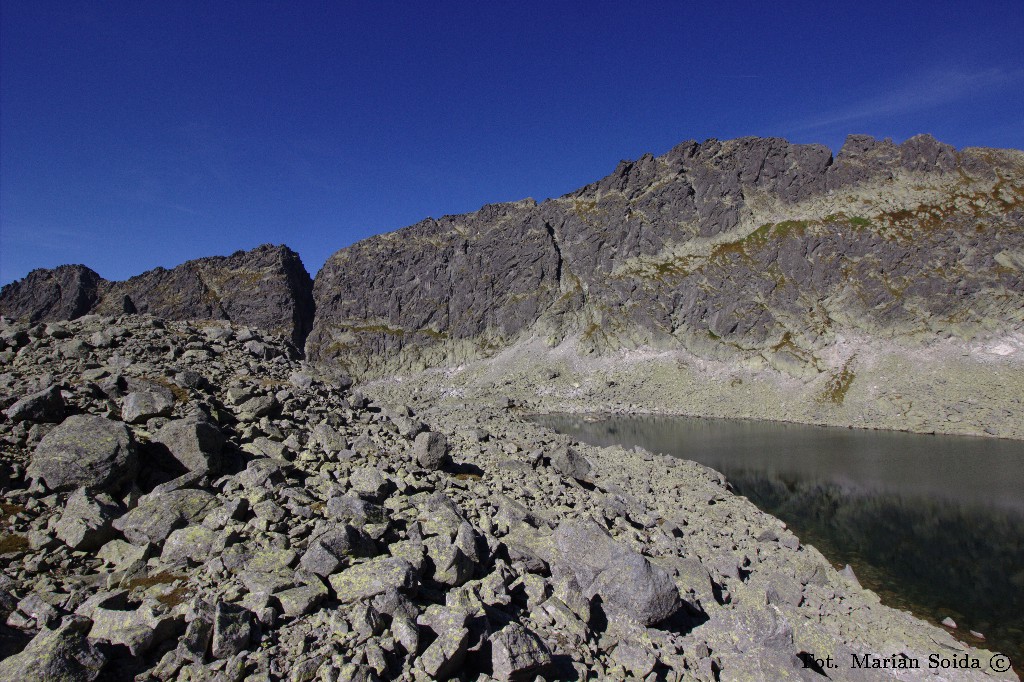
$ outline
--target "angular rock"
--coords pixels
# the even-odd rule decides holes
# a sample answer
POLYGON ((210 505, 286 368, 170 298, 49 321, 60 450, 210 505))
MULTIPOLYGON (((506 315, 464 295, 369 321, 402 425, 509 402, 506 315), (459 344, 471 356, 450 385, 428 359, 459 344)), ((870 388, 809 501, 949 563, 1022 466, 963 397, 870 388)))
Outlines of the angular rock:
POLYGON ((461 668, 469 649, 470 631, 466 627, 443 629, 436 638, 417 660, 417 666, 425 672, 431 679, 440 680, 447 680, 461 668))
POLYGON ((134 442, 131 433, 123 423, 92 415, 72 415, 46 435, 36 448, 28 468, 28 477, 42 480, 50 490, 61 491, 84 487, 104 491, 117 489, 134 477, 138 464, 134 442))
POLYGON ((99 640, 127 647, 133 656, 141 656, 150 650, 155 644, 181 632, 184 623, 180 617, 158 612, 151 604, 145 604, 134 610, 117 610, 100 607, 93 609, 90 617, 93 621, 93 625, 89 632, 89 639, 95 641, 99 640))
POLYGON ((20 399, 5 411, 8 418, 14 422, 29 421, 33 422, 58 423, 64 419, 66 408, 65 402, 58 386, 54 385, 20 399))
POLYGON ((160 559, 163 564, 170 566, 184 566, 190 562, 201 563, 209 559, 213 548, 218 539, 218 533, 201 525, 191 525, 184 528, 180 528, 171 532, 164 543, 160 559))
POLYGON ((316 582, 278 592, 275 596, 280 603, 284 615, 291 617, 300 617, 314 612, 328 595, 327 588, 321 583, 316 582))
POLYGON ((114 530, 111 524, 120 513, 120 509, 116 502, 106 494, 93 494, 85 488, 78 488, 69 498, 54 529, 56 536, 74 550, 89 551, 98 549, 114 536, 114 530))
POLYGON ((558 472, 568 477, 585 482, 591 482, 592 467, 589 461, 575 449, 571 447, 565 447, 565 448, 557 450, 551 455, 551 464, 558 472))
POLYGON ((125 397, 122 408, 122 417, 126 423, 144 423, 149 419, 155 417, 165 417, 171 414, 173 407, 173 399, 160 393, 144 391, 129 392, 125 397))
POLYGON ((542 674, 552 663, 551 653, 537 635, 516 622, 511 622, 491 637, 492 675, 495 679, 517 681, 533 680, 538 675, 542 674))
POLYGON ((392 589, 398 589, 408 592, 414 592, 417 586, 417 577, 411 564, 404 560, 392 557, 384 557, 358 564, 330 577, 329 581, 339 600, 343 603, 353 602, 380 594, 392 589))
POLYGON ((92 682, 98 679, 102 668, 106 661, 105 656, 87 640, 86 636, 93 622, 81 616, 67 616, 55 630, 43 628, 21 652, 0 662, 0 679, 24 682, 92 682))
POLYGON ((206 474, 215 475, 219 473, 222 465, 221 455, 225 439, 218 426, 205 420, 182 419, 169 422, 159 429, 153 439, 167 447, 171 454, 186 470, 206 474))
POLYGON ((226 659, 248 649, 253 638, 255 631, 251 612, 243 608, 220 602, 216 606, 213 621, 213 632, 211 648, 211 655, 217 659, 226 659))
POLYGON ((377 524, 386 522, 388 517, 387 510, 379 505, 367 501, 353 495, 349 494, 330 498, 326 506, 328 514, 337 519, 348 521, 359 527, 369 524, 377 524))
POLYGON ((552 536, 559 555, 558 570, 572 573, 587 596, 600 595, 604 609, 611 616, 621 617, 647 625, 655 625, 676 613, 682 604, 678 589, 669 575, 662 569, 652 565, 646 558, 616 541, 602 528, 592 521, 578 521, 561 523, 552 536))
POLYGON ((192 523, 200 522, 205 515, 216 506, 216 497, 205 491, 193 489, 182 489, 145 497, 137 507, 115 521, 113 525, 132 543, 161 545, 174 530, 192 523))

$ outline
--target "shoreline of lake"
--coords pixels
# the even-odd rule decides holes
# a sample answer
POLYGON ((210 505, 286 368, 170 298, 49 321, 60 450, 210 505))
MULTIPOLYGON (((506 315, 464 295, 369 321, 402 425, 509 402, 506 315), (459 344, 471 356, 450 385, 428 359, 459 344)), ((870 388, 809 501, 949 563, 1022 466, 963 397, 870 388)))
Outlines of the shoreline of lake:
MULTIPOLYGON (((594 445, 641 446, 652 451, 692 459, 723 473, 738 493, 766 512, 783 519, 804 541, 819 547, 835 567, 850 563, 866 586, 885 596, 885 604, 907 609, 937 625, 948 615, 960 626, 951 632, 967 644, 981 643, 969 630, 985 632, 991 645, 1009 649, 1018 666, 1024 658, 1024 634, 1012 627, 1021 606, 1013 600, 1012 575, 999 585, 991 582, 1013 566, 1024 565, 1024 533, 1014 529, 1024 528, 1024 502, 1017 491, 1024 488, 1024 476, 1014 464, 1024 460, 1024 444, 1012 440, 959 436, 928 436, 897 431, 853 429, 772 422, 642 414, 533 413, 536 422, 594 445), (755 462, 744 472, 735 463, 694 451, 683 454, 632 431, 623 433, 623 421, 650 423, 688 420, 691 434, 696 423, 705 431, 732 430, 760 435, 767 441, 806 430, 819 443, 830 439, 914 443, 927 447, 932 466, 919 472, 935 476, 935 469, 964 457, 941 452, 942 444, 978 448, 975 459, 986 459, 985 449, 1002 452, 1010 466, 987 477, 984 467, 968 465, 957 471, 949 471, 951 497, 937 484, 899 494, 900 485, 880 485, 879 477, 861 472, 861 480, 851 480, 850 466, 830 477, 800 480, 791 455, 767 473, 755 462), (903 527, 913 528, 922 544, 918 547, 901 542, 900 555, 885 556, 886 534, 897 535, 903 527), (992 546, 1005 548, 1002 556, 970 543, 968 562, 956 538, 984 536, 992 546), (807 512, 824 499, 834 519, 846 517, 846 524, 819 518, 807 512), (980 603, 966 610, 956 599, 942 600, 946 592, 980 603), (958 573, 952 581, 938 569, 955 565, 958 573), (858 536, 858 528, 875 527, 874 539, 858 536), (987 561, 991 564, 985 580, 978 580, 978 569, 987 561), (990 613, 1000 613, 1001 621, 983 620, 990 613), (945 530, 922 537, 934 526, 945 530), (1016 523, 998 523, 1002 514, 1016 523)), ((697 450, 715 440, 698 432, 697 450)))

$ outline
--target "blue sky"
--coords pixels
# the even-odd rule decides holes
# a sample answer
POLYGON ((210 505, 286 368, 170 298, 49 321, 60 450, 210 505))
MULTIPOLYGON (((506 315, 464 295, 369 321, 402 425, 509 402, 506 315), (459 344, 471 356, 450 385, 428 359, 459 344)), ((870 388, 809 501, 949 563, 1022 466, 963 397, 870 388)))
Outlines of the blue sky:
POLYGON ((1024 148, 1024 1, 961 2, 650 2, 438 2, 121 2, 0 0, 0 284, 20 278, 33 268, 83 262, 110 279, 122 279, 150 268, 272 243, 286 243, 299 252, 312 275, 338 247, 430 217, 475 210, 485 203, 560 195, 612 172, 618 160, 663 153, 682 140, 761 135, 839 147, 848 132, 902 139, 924 131, 952 144, 1024 148))

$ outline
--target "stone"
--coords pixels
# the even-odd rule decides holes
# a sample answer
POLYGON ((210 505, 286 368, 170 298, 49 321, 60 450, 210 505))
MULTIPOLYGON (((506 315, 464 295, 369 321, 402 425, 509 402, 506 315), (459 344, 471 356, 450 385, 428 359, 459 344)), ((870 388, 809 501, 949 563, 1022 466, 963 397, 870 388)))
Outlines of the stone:
POLYGON ((98 679, 107 658, 85 637, 92 625, 92 620, 79 616, 67 616, 56 629, 43 628, 28 644, 23 651, 0 662, 0 679, 24 682, 92 682, 98 679))
POLYGON ((125 424, 94 415, 72 415, 43 437, 32 456, 27 473, 30 478, 42 480, 50 490, 59 491, 87 487, 102 491, 110 491, 120 488, 135 476, 138 464, 134 441, 125 424))
POLYGON ((376 467, 360 467, 355 469, 349 477, 349 483, 351 487, 357 494, 370 500, 379 501, 384 497, 391 484, 376 467))
POLYGON ((326 598, 328 593, 326 588, 321 582, 312 582, 312 583, 289 589, 276 593, 275 596, 280 603, 284 614, 289 617, 299 617, 313 613, 326 598))
POLYGON ((217 659, 226 659, 248 649, 255 633, 255 629, 252 620, 252 614, 246 609, 219 601, 215 608, 213 623, 213 631, 211 647, 211 655, 217 659))
POLYGON ((183 419, 170 421, 160 428, 154 436, 153 440, 166 446, 175 460, 187 470, 213 476, 220 472, 222 464, 221 456, 225 439, 218 426, 205 420, 183 419))
POLYGON ((662 622, 677 612, 682 605, 678 589, 669 575, 662 569, 651 564, 646 558, 616 541, 602 528, 592 521, 577 521, 561 523, 552 536, 559 556, 557 568, 564 572, 572 573, 587 596, 601 596, 603 609, 611 616, 621 617, 648 626, 662 622))
POLYGON ((398 589, 408 592, 414 592, 417 586, 417 578, 412 565, 402 559, 391 557, 382 557, 355 565, 330 577, 329 582, 339 601, 343 603, 353 602, 380 594, 392 589, 398 589))
POLYGON ((639 679, 643 679, 653 671, 658 662, 658 658, 651 648, 638 642, 627 639, 616 644, 612 654, 613 660, 639 679))
POLYGON ((416 436, 413 449, 416 460, 420 466, 429 469, 440 469, 448 460, 448 452, 449 448, 447 439, 443 434, 436 432, 424 432, 416 436))
POLYGON ((425 672, 431 679, 440 680, 447 680, 460 669, 469 649, 470 633, 466 626, 456 628, 444 629, 439 632, 437 637, 421 655, 417 661, 417 666, 425 672))
POLYGON ((265 416, 273 414, 280 406, 273 395, 260 395, 247 400, 238 407, 237 414, 240 421, 255 421, 265 416))
POLYGON ((118 610, 101 607, 94 608, 90 616, 93 621, 93 625, 89 632, 89 639, 127 647, 132 656, 141 656, 150 650, 156 643, 180 634, 184 624, 180 617, 158 612, 151 604, 145 604, 134 610, 118 610))
POLYGON ((202 563, 208 560, 219 537, 218 533, 201 525, 191 525, 171 532, 164 543, 160 559, 161 563, 171 567, 186 566, 190 563, 202 563))
POLYGON ((568 477, 579 481, 588 482, 592 482, 592 467, 589 461, 575 449, 571 447, 565 447, 554 452, 551 457, 551 464, 558 472, 568 477))
POLYGON ((120 518, 114 521, 114 527, 123 533, 126 539, 135 544, 148 544, 161 545, 173 531, 190 524, 200 522, 205 515, 215 507, 217 500, 213 495, 205 491, 194 489, 181 489, 148 496, 140 501, 139 505, 120 518))
POLYGON ((29 395, 19 400, 4 411, 8 418, 14 422, 27 421, 49 423, 58 423, 64 419, 66 408, 65 402, 58 386, 54 385, 43 390, 29 395))
POLYGON ((509 681, 532 680, 546 671, 552 663, 551 653, 536 634, 519 624, 513 621, 493 635, 490 639, 491 646, 492 676, 498 680, 509 681))
POLYGON ((94 494, 85 488, 79 488, 69 497, 54 529, 56 536, 75 551, 92 551, 98 549, 116 534, 111 524, 120 513, 119 505, 105 493, 94 494))
POLYGON ((326 507, 328 513, 331 517, 350 522, 357 526, 363 526, 367 524, 377 524, 386 522, 388 517, 387 511, 384 507, 362 499, 352 494, 332 497, 328 500, 326 507))
POLYGON ((125 422, 134 424, 143 423, 154 417, 166 417, 170 415, 174 406, 173 399, 161 393, 145 391, 132 391, 125 396, 122 407, 122 417, 125 422))

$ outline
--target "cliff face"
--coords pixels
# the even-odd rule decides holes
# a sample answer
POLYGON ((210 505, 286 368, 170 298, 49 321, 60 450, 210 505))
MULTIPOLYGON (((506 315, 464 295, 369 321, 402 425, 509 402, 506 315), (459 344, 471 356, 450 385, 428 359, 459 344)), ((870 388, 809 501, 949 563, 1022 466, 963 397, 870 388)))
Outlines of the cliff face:
POLYGON ((219 319, 249 325, 286 336, 301 347, 312 325, 313 309, 310 277, 296 253, 287 247, 264 245, 250 251, 240 251, 226 257, 211 257, 189 261, 173 269, 157 268, 122 282, 106 281, 84 266, 62 266, 53 270, 36 270, 23 280, 5 286, 0 294, 0 315, 33 321, 48 321, 74 319, 90 313, 113 315, 128 313, 147 313, 167 319, 182 320, 219 319))
POLYGON ((684 349, 706 356, 743 355, 800 376, 823 371, 822 351, 844 333, 903 339, 963 338, 1024 327, 1024 153, 1010 150, 956 149, 921 135, 899 144, 852 135, 836 157, 824 147, 757 138, 683 143, 662 156, 621 163, 610 177, 554 200, 487 206, 475 213, 432 220, 363 241, 332 256, 315 280, 316 320, 307 344, 307 357, 340 371, 368 377, 486 357, 519 341, 539 337, 551 347, 569 339, 585 352, 641 347, 684 349))

